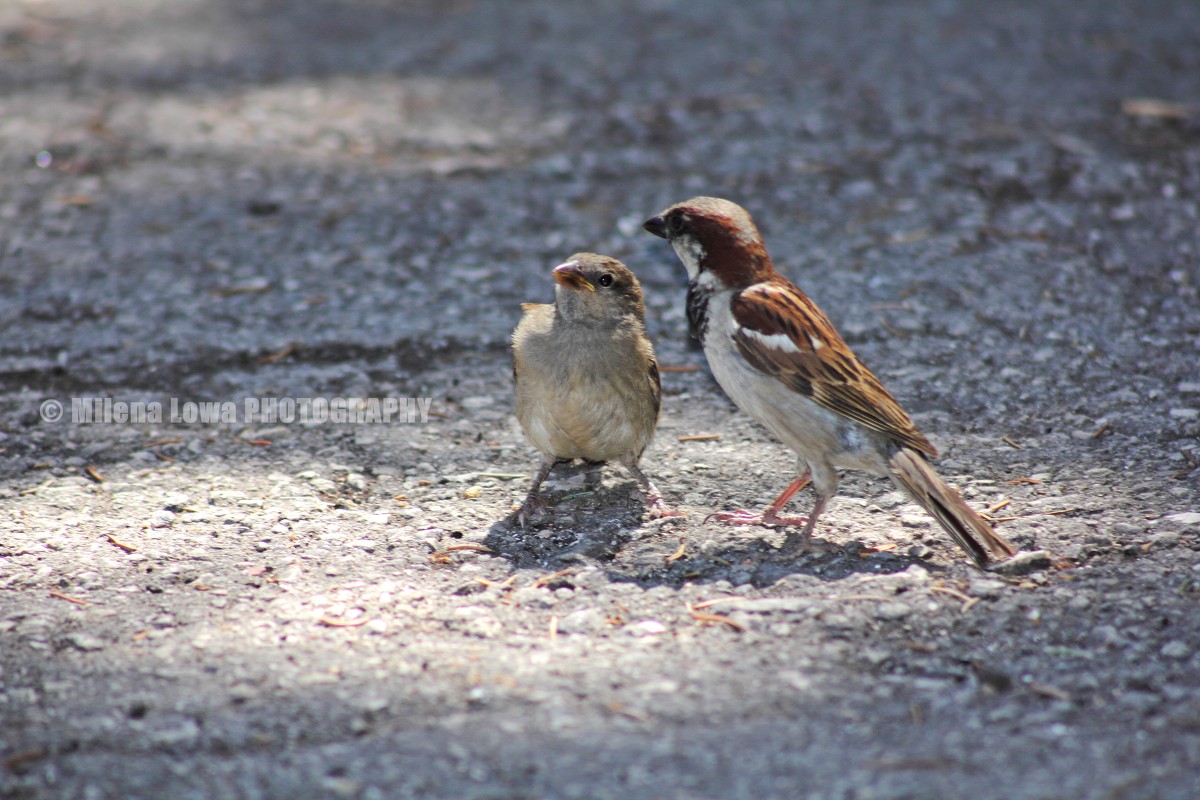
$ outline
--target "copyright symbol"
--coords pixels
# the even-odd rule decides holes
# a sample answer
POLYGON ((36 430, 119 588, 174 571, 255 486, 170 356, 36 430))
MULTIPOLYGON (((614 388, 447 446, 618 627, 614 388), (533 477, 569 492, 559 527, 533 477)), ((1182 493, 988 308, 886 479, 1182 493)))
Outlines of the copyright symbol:
POLYGON ((62 403, 53 399, 49 399, 42 402, 39 409, 40 416, 43 421, 49 423, 55 423, 62 419, 64 411, 62 403))

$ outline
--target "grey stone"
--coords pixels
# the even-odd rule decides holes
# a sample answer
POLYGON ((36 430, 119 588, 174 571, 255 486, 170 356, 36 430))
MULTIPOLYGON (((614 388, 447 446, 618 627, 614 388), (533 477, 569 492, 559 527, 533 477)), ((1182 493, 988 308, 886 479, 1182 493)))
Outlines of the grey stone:
POLYGON ((75 648, 81 651, 90 652, 101 650, 105 648, 105 642, 100 638, 90 634, 80 632, 72 634, 67 637, 67 641, 75 648))
POLYGON ((150 528, 168 528, 172 526, 176 516, 174 512, 164 509, 160 509, 152 514, 148 523, 150 528))
POLYGON ((894 601, 889 601, 880 603, 876 606, 874 614, 877 619, 888 621, 894 621, 903 619, 912 613, 912 608, 908 604, 894 601))
POLYGON ((1162 646, 1159 653, 1165 658, 1180 660, 1188 658, 1191 654, 1192 650, 1188 644, 1179 640, 1174 640, 1162 646))
POLYGON ((803 612, 813 605, 811 599, 805 597, 783 598, 769 598, 745 599, 721 604, 715 608, 722 610, 734 610, 749 613, 792 613, 803 612))
POLYGON ((995 564, 990 567, 992 571, 1003 574, 1016 575, 1025 575, 1042 570, 1049 569, 1053 564, 1053 556, 1049 551, 1039 550, 1035 551, 1022 551, 1011 557, 995 564))
POLYGON ((1178 513, 1169 514, 1162 517, 1154 523, 1156 528, 1161 528, 1171 530, 1189 530, 1193 528, 1200 528, 1200 512, 1176 512, 1178 513))
POLYGON ((606 626, 605 615, 598 608, 583 608, 559 617, 557 629, 560 633, 569 634, 593 634, 598 632, 606 626))

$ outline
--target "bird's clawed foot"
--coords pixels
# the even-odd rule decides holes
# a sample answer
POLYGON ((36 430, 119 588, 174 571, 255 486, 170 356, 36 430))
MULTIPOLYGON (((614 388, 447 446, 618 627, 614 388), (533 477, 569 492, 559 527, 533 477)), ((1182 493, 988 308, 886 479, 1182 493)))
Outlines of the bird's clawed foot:
POLYGON ((681 522, 685 521, 686 516, 683 512, 673 509, 666 505, 663 499, 660 495, 655 494, 646 496, 646 506, 652 519, 661 519, 669 521, 677 521, 681 522))
MULTIPOLYGON (((814 542, 811 537, 815 522, 815 518, 780 516, 777 512, 778 503, 758 514, 743 510, 714 513, 705 518, 704 523, 712 520, 729 525, 753 525, 785 527, 790 529, 778 551, 769 560, 776 562, 788 562, 810 552, 839 552, 841 548, 829 542, 814 542)), ((782 499, 787 500, 788 494, 782 499)))
POLYGON ((638 482, 648 511, 652 519, 678 520, 683 521, 685 516, 682 512, 672 509, 665 504, 661 493, 654 484, 640 469, 633 461, 625 461, 625 466, 633 475, 638 482))
POLYGON ((550 502, 543 497, 532 492, 517 510, 510 515, 509 520, 510 524, 515 524, 524 529, 530 521, 540 520, 549 516, 550 502))
POLYGON ((709 515, 703 521, 707 523, 712 520, 729 525, 750 525, 796 527, 805 526, 808 521, 805 517, 787 517, 779 516, 769 509, 765 512, 756 514, 745 510, 740 510, 729 512, 716 512, 709 515))
MULTIPOLYGON (((730 525, 752 525, 794 527, 806 526, 806 531, 811 532, 812 525, 808 518, 779 516, 779 512, 796 493, 810 482, 809 474, 806 472, 791 482, 769 507, 761 515, 744 510, 729 512, 717 512, 709 515, 704 521, 714 520, 730 525)), ((814 517, 819 514, 820 506, 814 512, 814 517)))

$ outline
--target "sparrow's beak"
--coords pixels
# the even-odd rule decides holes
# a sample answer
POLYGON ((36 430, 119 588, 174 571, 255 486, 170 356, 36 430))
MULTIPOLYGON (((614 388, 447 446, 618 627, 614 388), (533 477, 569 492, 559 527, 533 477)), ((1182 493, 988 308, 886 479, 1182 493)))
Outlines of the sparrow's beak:
POLYGON ((661 238, 668 239, 666 222, 663 216, 659 215, 646 220, 643 224, 643 228, 647 231, 661 238))
POLYGON ((596 291, 595 287, 585 278, 578 262, 570 261, 556 267, 553 271, 553 276, 558 284, 569 289, 586 290, 592 292, 596 291))

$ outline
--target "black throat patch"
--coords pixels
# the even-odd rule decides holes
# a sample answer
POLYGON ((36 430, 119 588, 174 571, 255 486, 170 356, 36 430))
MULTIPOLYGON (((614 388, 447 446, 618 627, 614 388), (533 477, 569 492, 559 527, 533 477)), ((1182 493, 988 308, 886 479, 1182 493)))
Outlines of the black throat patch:
POLYGON ((686 298, 686 308, 690 335, 702 343, 707 332, 709 315, 708 308, 712 292, 701 287, 693 281, 688 287, 686 298))

